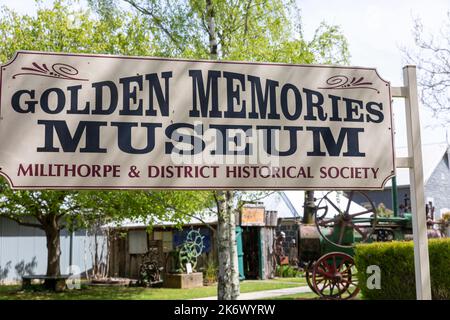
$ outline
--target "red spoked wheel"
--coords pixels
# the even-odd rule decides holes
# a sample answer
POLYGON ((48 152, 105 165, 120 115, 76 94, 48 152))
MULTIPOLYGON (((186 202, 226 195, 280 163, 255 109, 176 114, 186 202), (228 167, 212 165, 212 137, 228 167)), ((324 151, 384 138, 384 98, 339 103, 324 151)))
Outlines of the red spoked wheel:
POLYGON ((305 270, 305 275, 306 281, 309 287, 314 293, 318 294, 313 284, 312 279, 314 265, 314 261, 310 261, 307 266, 305 270))
POLYGON ((315 292, 322 297, 328 299, 350 299, 356 296, 359 291, 358 283, 354 261, 350 255, 338 252, 333 252, 324 255, 314 264, 311 281, 315 292))

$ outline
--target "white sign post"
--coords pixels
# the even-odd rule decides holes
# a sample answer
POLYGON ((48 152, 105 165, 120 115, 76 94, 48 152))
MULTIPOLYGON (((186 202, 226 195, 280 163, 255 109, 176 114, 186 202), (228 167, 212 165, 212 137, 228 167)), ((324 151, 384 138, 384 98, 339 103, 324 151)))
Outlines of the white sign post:
POLYGON ((415 269, 416 295, 418 300, 431 300, 431 285, 429 261, 427 230, 425 207, 423 172, 421 142, 417 87, 416 72, 416 66, 405 66, 403 70, 404 87, 393 87, 393 97, 401 97, 405 98, 406 121, 407 126, 408 158, 397 158, 397 168, 409 168, 410 178, 410 186, 412 217, 413 226, 415 269))
POLYGON ((395 171, 390 86, 371 68, 212 61, 198 61, 156 58, 29 52, 18 52, 12 61, 1 67, 0 106, 0 172, 15 189, 243 189, 381 190, 395 171))

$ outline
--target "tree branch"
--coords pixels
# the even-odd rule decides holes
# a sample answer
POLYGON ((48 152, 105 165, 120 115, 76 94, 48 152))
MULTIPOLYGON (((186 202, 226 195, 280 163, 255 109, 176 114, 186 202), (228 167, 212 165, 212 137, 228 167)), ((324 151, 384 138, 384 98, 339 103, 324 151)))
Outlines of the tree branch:
POLYGON ((246 39, 248 32, 248 21, 249 13, 252 2, 252 0, 249 0, 245 9, 245 13, 244 15, 245 19, 244 26, 244 40, 246 44, 247 42, 247 37, 246 39))
POLYGON ((213 196, 216 203, 217 209, 219 214, 220 206, 220 200, 218 198, 217 192, 215 191, 213 191, 213 196))
POLYGON ((151 11, 143 7, 138 5, 135 1, 131 0, 122 0, 124 1, 132 6, 137 10, 142 13, 151 17, 152 22, 156 24, 158 28, 162 30, 170 39, 179 50, 182 50, 182 48, 179 43, 179 42, 166 27, 162 24, 161 19, 161 18, 157 16, 151 11))
POLYGON ((40 224, 33 223, 29 222, 25 222, 21 220, 17 217, 16 217, 9 215, 0 214, 0 217, 3 217, 13 221, 19 224, 19 225, 31 227, 38 228, 43 230, 44 229, 42 225, 40 224))
POLYGON ((184 212, 184 214, 200 221, 200 222, 204 224, 215 233, 216 231, 216 229, 212 227, 209 223, 205 222, 204 220, 193 214, 191 214, 184 212))

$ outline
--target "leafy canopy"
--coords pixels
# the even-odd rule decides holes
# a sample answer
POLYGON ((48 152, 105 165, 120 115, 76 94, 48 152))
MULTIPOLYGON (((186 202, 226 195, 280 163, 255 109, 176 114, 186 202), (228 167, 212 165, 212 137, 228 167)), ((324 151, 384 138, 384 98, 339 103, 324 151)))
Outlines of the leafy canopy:
POLYGON ((310 41, 306 40, 302 31, 300 12, 295 0, 211 0, 211 7, 206 6, 208 1, 202 0, 173 0, 169 1, 153 0, 88 0, 91 6, 103 19, 107 20, 114 16, 129 13, 131 9, 140 14, 139 18, 144 24, 149 32, 154 53, 159 56, 208 59, 210 54, 209 44, 211 31, 210 16, 214 18, 214 33, 218 43, 219 59, 296 63, 302 63, 347 64, 349 59, 348 44, 339 27, 321 22, 313 37, 310 41))

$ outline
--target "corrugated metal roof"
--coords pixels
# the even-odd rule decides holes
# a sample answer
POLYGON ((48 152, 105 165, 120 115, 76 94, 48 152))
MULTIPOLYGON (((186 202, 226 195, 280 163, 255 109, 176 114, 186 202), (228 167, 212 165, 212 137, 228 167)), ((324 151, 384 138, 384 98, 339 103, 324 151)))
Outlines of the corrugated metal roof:
MULTIPOLYGON (((185 225, 198 225, 206 223, 209 224, 213 224, 217 223, 217 218, 216 213, 211 210, 208 210, 198 215, 198 218, 192 217, 186 221, 185 225)), ((104 226, 104 227, 121 228, 127 228, 127 229, 147 227, 150 223, 145 221, 140 220, 138 221, 130 219, 125 219, 119 223, 111 223, 104 226)), ((168 221, 157 220, 157 221, 153 223, 153 227, 162 227, 175 226, 176 223, 168 221)))
MULTIPOLYGON (((303 215, 304 197, 304 191, 278 191, 270 194, 261 200, 266 210, 277 211, 278 213, 278 218, 286 218, 299 217, 303 215)), ((328 191, 315 191, 315 198, 319 199, 323 197, 327 194, 329 199, 344 211, 348 203, 348 200, 344 194, 332 191, 328 195, 328 191)), ((142 221, 135 221, 127 219, 118 225, 116 224, 110 224, 109 227, 132 228, 140 228, 145 227, 149 224, 142 221)), ((211 209, 199 215, 204 222, 212 224, 217 223, 217 216, 214 209, 211 209)), ((350 207, 350 212, 353 213, 365 211, 363 207, 354 202, 353 201, 350 207)), ((153 225, 154 227, 169 226, 175 225, 174 223, 165 221, 157 221, 157 223, 153 225)), ((193 217, 184 224, 186 225, 195 225, 204 224, 199 220, 193 217)), ((328 216, 332 216, 337 214, 337 211, 331 206, 329 206, 328 216)))

